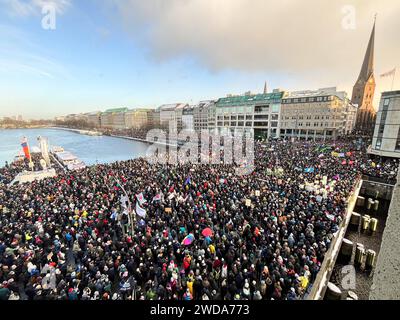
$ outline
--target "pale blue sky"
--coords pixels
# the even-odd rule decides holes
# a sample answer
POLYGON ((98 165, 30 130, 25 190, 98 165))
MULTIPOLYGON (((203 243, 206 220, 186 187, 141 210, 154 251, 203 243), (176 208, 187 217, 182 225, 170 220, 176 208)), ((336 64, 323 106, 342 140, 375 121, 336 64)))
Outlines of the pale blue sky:
MULTIPOLYGON (((374 12, 378 12, 376 68, 377 74, 387 71, 396 66, 400 66, 398 37, 400 6, 397 0, 368 1, 340 1, 336 3, 312 0, 301 6, 295 0, 145 0, 0 0, 0 116, 21 114, 26 118, 48 118, 63 114, 101 110, 114 107, 156 107, 164 103, 183 102, 194 103, 200 100, 225 96, 227 93, 260 92, 266 80, 269 88, 310 89, 337 85, 351 94, 351 87, 358 75, 372 25, 374 12), (44 30, 41 26, 41 5, 47 2, 57 3, 56 30, 44 30), (342 29, 343 5, 354 3, 357 14, 357 27, 353 30, 342 29)), ((381 81, 378 76, 378 91, 390 89, 390 80, 381 81)), ((400 68, 396 86, 400 87, 400 68)))

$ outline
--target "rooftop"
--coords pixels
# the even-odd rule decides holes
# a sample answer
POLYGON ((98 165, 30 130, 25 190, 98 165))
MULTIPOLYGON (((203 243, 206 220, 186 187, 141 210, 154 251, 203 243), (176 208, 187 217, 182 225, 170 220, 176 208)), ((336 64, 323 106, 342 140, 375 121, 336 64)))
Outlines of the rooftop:
POLYGON ((116 108, 112 109, 109 109, 104 112, 105 113, 118 113, 127 112, 128 110, 128 108, 116 108))
POLYGON ((172 104, 167 104, 161 105, 158 109, 161 111, 172 111, 172 110, 184 108, 187 105, 183 103, 174 103, 172 104))
POLYGON ((280 103, 284 93, 282 91, 278 93, 259 94, 253 95, 237 96, 233 96, 224 98, 220 98, 217 102, 217 106, 219 107, 237 105, 249 105, 261 103, 280 103))
POLYGON ((145 112, 154 111, 154 109, 148 108, 138 108, 134 109, 130 109, 126 111, 130 113, 141 112, 145 112))
POLYGON ((400 95, 400 90, 396 90, 394 91, 387 91, 382 93, 382 96, 387 96, 400 95))

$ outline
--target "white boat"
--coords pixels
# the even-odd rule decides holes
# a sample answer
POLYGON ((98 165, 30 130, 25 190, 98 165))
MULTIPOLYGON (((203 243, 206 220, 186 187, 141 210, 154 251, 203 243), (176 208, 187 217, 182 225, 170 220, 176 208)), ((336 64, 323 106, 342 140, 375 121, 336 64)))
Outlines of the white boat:
POLYGON ((37 146, 33 146, 30 148, 30 152, 33 153, 37 154, 41 153, 41 149, 37 146))
POLYGON ((64 152, 64 149, 62 147, 58 146, 53 146, 51 150, 52 153, 57 153, 64 152))
POLYGON ((82 169, 86 167, 86 164, 69 151, 65 151, 62 147, 53 147, 52 152, 59 162, 65 167, 69 170, 77 170, 82 169))

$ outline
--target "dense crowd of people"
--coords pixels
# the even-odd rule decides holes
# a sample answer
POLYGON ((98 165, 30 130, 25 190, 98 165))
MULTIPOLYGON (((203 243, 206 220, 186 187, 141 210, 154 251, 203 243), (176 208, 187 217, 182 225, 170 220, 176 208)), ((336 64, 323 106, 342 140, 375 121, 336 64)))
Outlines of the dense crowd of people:
POLYGON ((149 130, 143 129, 138 129, 133 128, 129 129, 108 129, 102 130, 103 134, 108 135, 112 135, 128 137, 144 140, 148 139, 147 138, 147 135, 149 130))
MULTIPOLYGON (((8 186, 0 183, 0 300, 28 299, 33 300, 124 300, 128 299, 151 300, 271 300, 294 300, 303 298, 315 279, 330 243, 344 216, 348 199, 362 173, 392 179, 397 175, 398 161, 369 160, 364 150, 360 150, 350 141, 324 145, 319 143, 302 141, 270 141, 255 144, 255 162, 249 175, 237 175, 233 164, 154 164, 143 158, 104 165, 95 165, 75 172, 61 173, 56 177, 23 185, 8 186), (128 215, 131 208, 136 214, 128 215)), ((0 176, 9 177, 15 173, 12 165, 2 169, 0 176)))
POLYGON ((20 157, 11 163, 6 162, 4 166, 0 168, 0 183, 7 184, 11 183, 18 174, 24 171, 37 171, 44 170, 40 164, 40 159, 42 158, 41 154, 37 153, 31 153, 32 161, 32 167, 29 166, 29 160, 25 158, 20 157))

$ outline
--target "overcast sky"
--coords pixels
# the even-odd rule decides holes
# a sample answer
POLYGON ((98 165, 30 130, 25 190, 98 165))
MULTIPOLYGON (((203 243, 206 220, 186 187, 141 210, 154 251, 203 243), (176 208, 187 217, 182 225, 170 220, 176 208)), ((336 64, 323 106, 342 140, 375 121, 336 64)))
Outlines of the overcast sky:
POLYGON ((147 0, 0 0, 0 116, 21 114, 28 118, 52 117, 56 115, 105 109, 115 107, 155 107, 164 103, 182 102, 195 103, 201 99, 218 98, 230 93, 261 92, 266 80, 269 88, 281 88, 291 90, 316 89, 320 87, 337 86, 351 94, 351 90, 360 70, 376 12, 377 20, 375 58, 375 71, 377 82, 377 102, 381 91, 390 90, 391 78, 380 79, 379 75, 398 66, 398 75, 393 89, 400 89, 400 48, 398 32, 400 28, 400 0, 147 0), (56 5, 56 30, 42 29, 42 7, 50 2, 56 5))

